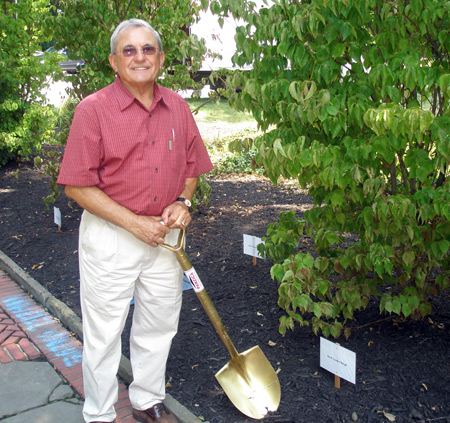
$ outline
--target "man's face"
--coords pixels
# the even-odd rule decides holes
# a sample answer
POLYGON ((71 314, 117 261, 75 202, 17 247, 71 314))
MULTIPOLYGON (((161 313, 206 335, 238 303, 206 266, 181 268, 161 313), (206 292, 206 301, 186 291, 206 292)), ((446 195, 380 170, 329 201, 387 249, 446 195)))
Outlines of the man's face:
POLYGON ((149 84, 152 85, 156 79, 163 65, 164 59, 164 52, 159 51, 156 39, 152 31, 144 27, 130 27, 119 32, 114 55, 109 55, 109 60, 111 65, 114 70, 120 77, 125 86, 132 89, 139 89, 144 87, 149 84), (142 53, 142 47, 156 47, 156 53, 152 55, 146 55, 142 53), (133 48, 136 49, 136 55, 127 57, 123 52, 133 48))

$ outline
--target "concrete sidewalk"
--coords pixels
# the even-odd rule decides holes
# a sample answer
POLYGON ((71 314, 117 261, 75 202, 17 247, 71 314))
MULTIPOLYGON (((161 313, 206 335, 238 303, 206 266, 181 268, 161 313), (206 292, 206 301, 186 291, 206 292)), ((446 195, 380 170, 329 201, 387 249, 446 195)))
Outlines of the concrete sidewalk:
MULTIPOLYGON (((82 342, 81 320, 65 304, 59 301, 0 251, 0 311, 0 421, 7 423, 58 423, 62 420, 66 423, 82 423, 83 387, 81 366, 82 352, 82 342)), ((126 385, 131 382, 131 371, 129 360, 123 356, 118 374, 124 382, 119 385, 119 400, 116 407, 117 423, 135 423, 126 385)), ((197 417, 168 394, 165 404, 181 423, 202 423, 197 417)))

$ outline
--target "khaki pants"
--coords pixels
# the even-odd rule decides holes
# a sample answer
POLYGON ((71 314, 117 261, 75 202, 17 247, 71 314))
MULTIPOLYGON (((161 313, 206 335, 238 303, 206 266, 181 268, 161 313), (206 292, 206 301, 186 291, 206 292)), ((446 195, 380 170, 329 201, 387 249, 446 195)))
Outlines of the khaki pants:
MULTIPOLYGON (((130 357, 134 380, 128 389, 132 406, 137 409, 146 409, 165 399, 165 368, 172 340, 177 330, 182 298, 182 270, 174 253, 162 247, 154 248, 143 243, 123 229, 84 211, 81 222, 79 239, 80 285, 83 328, 83 372, 85 399, 83 414, 86 421, 112 421, 116 415, 114 406, 118 398, 117 373, 121 356, 121 337, 133 295, 135 303, 130 339, 130 357)), ((177 242, 179 230, 172 230, 166 237, 166 243, 174 246, 177 242)))

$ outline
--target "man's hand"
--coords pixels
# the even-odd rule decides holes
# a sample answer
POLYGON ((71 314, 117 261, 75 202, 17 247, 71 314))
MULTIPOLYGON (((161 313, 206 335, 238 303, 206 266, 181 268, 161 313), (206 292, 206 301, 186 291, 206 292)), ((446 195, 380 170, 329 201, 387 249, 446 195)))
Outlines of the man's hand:
POLYGON ((134 236, 143 242, 153 247, 157 247, 160 243, 161 244, 165 242, 165 237, 170 231, 169 227, 161 223, 163 222, 161 217, 149 216, 137 216, 129 230, 134 236))
POLYGON ((183 202, 179 201, 175 201, 175 202, 166 207, 163 211, 161 218, 165 226, 171 229, 179 228, 184 230, 188 226, 191 221, 190 213, 188 208, 183 202))
POLYGON ((83 208, 89 212, 127 230, 144 243, 155 247, 164 242, 165 235, 169 233, 169 228, 161 224, 162 217, 158 216, 141 216, 134 213, 116 202, 95 186, 77 187, 79 186, 66 186, 65 191, 67 196, 73 199, 83 208))

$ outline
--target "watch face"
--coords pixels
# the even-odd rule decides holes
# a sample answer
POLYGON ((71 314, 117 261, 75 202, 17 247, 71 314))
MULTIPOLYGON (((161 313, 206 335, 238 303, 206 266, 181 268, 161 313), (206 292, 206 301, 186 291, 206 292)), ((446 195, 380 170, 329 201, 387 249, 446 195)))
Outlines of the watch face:
POLYGON ((178 197, 176 201, 180 201, 184 203, 187 207, 191 207, 191 201, 183 197, 178 197))

